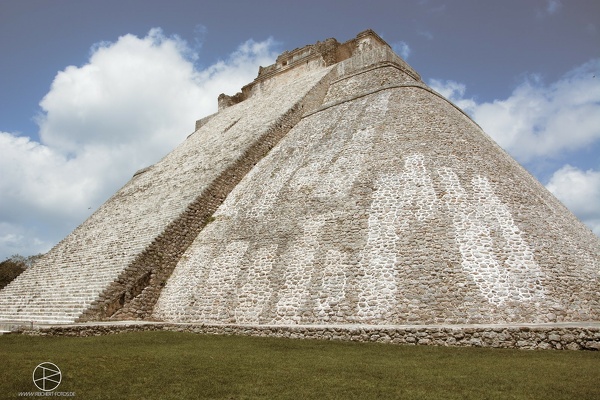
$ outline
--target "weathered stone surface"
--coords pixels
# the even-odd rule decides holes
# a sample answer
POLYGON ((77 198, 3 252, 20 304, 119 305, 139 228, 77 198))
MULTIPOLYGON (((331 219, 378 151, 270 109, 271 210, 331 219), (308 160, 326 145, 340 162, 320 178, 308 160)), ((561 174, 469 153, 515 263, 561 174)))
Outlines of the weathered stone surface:
POLYGON ((286 324, 400 324, 546 322, 599 319, 598 276, 599 240, 459 110, 393 62, 384 52, 375 51, 362 68, 353 57, 338 64, 322 106, 302 119, 262 161, 238 184, 214 215, 216 221, 198 235, 161 294, 153 315, 163 320, 216 323, 286 324), (578 239, 557 240, 562 235, 578 239))
POLYGON ((520 328, 384 330, 383 326, 416 325, 576 322, 600 320, 600 240, 486 135, 469 117, 434 91, 374 33, 368 31, 343 44, 332 39, 282 54, 274 65, 261 69, 257 79, 232 96, 220 96, 220 112, 198 121, 194 134, 160 162, 137 173, 130 182, 39 262, 0 293, 0 318, 57 322, 106 319, 155 319, 174 323, 227 324, 228 332, 268 335, 421 344, 533 348, 594 348, 599 338, 577 330, 520 328), (351 330, 347 325, 371 327, 351 330))

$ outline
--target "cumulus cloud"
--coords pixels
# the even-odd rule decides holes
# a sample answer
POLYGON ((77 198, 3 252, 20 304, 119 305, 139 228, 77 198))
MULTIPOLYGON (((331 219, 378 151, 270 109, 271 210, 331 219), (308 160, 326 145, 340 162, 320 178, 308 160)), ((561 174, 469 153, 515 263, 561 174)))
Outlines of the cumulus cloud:
POLYGON ((216 111, 218 94, 234 93, 256 76, 259 65, 270 65, 276 57, 273 39, 257 42, 250 40, 242 44, 228 57, 200 70, 193 65, 197 55, 187 43, 177 37, 166 37, 160 29, 153 29, 143 39, 132 35, 121 36, 116 42, 102 42, 92 46, 88 62, 81 67, 69 66, 57 74, 48 93, 40 102, 41 112, 38 119, 40 142, 8 132, 0 132, 0 169, 3 175, 0 186, 0 259, 16 253, 27 255, 46 250, 70 231, 130 178, 136 170, 156 162, 192 132, 195 120, 216 111))
POLYGON ((544 85, 540 79, 531 79, 519 86, 508 99, 480 105, 473 113, 473 117, 504 147, 519 159, 526 162, 536 157, 546 156, 553 157, 564 151, 574 151, 585 147, 600 138, 600 80, 594 77, 600 67, 600 59, 595 59, 570 72, 558 81, 550 85, 544 85))
MULTIPOLYGON (((557 81, 546 85, 539 76, 532 75, 517 87, 507 99, 479 103, 475 100, 465 96, 466 89, 465 85, 452 81, 430 80, 429 85, 465 111, 501 146, 520 162, 528 164, 536 169, 543 169, 546 161, 553 159, 559 159, 565 155, 586 149, 600 141, 600 80, 595 76, 600 69, 600 59, 594 59, 570 71, 557 81)), ((553 173, 547 187, 599 236, 600 234, 600 186, 599 171, 592 170, 582 171, 570 165, 566 165, 553 173)))
POLYGON ((430 81, 431 86, 471 114, 475 121, 504 148, 520 162, 528 162, 541 157, 555 157, 565 152, 580 150, 600 139, 600 80, 595 76, 600 69, 600 59, 595 59, 569 72, 556 82, 546 85, 539 76, 532 75, 515 89, 509 98, 485 103, 477 103, 472 99, 464 98, 465 86, 452 81, 430 81))
POLYGON ((395 53, 399 54, 402 58, 406 60, 409 56, 411 52, 411 50, 409 46, 406 42, 402 41, 391 44, 395 53))
POLYGON ((589 170, 583 171, 577 168, 567 164, 553 174, 546 187, 584 222, 591 228, 596 235, 600 236, 600 171, 589 170))

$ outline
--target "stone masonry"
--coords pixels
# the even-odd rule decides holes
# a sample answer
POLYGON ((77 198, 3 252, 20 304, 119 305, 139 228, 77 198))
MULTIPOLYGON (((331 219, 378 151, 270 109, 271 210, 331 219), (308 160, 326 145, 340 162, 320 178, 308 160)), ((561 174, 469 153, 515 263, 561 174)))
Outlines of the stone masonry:
POLYGON ((393 325, 412 324, 515 323, 598 320, 599 316, 599 246, 597 238, 458 109, 425 86, 414 72, 377 49, 364 52, 359 63, 355 57, 338 63, 321 108, 306 115, 258 165, 238 184, 214 215, 215 220, 196 239, 183 256, 154 309, 155 318, 171 321, 242 324, 370 324, 393 325))
POLYGON ((275 337, 295 339, 332 340, 364 342, 373 342, 406 345, 422 345, 472 347, 512 348, 532 350, 554 349, 559 350, 600 350, 600 324, 565 324, 512 326, 506 325, 457 325, 437 326, 417 325, 395 326, 343 326, 295 325, 291 326, 263 325, 251 326, 243 325, 172 323, 135 323, 128 322, 108 324, 92 323, 23 329, 20 333, 33 336, 60 336, 83 337, 133 332, 154 331, 170 331, 202 334, 254 336, 259 337, 275 337))
POLYGON ((334 38, 282 54, 272 66, 261 68, 257 78, 234 96, 220 95, 219 112, 197 122, 195 133, 160 162, 139 172, 95 213, 36 264, 0 292, 0 319, 60 323, 88 320, 147 319, 176 323, 261 327, 308 327, 326 326, 332 329, 439 325, 573 323, 600 320, 600 240, 458 108, 425 85, 417 73, 371 30, 341 45, 334 38))

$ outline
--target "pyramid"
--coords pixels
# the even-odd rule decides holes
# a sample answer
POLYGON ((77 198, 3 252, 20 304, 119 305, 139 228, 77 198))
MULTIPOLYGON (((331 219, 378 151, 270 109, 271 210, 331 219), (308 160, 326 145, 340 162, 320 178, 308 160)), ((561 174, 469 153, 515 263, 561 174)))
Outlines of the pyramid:
POLYGON ((32 321, 57 324, 87 321, 135 319, 214 324, 261 325, 380 325, 479 324, 576 322, 600 320, 600 240, 474 123, 466 114, 434 90, 374 32, 369 30, 344 43, 331 39, 281 54, 273 65, 260 69, 257 78, 235 95, 219 95, 219 112, 197 121, 195 131, 179 146, 153 166, 141 170, 88 219, 0 293, 0 320, 32 321))

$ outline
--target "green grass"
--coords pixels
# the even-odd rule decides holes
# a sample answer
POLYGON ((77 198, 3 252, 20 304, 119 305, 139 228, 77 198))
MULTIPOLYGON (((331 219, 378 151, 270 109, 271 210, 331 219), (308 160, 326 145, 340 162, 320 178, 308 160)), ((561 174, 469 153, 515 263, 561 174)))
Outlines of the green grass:
POLYGON ((169 332, 145 332, 86 338, 52 337, 0 336, 0 398, 16 398, 21 391, 36 391, 31 378, 34 367, 44 361, 53 362, 61 368, 64 380, 56 391, 74 392, 77 399, 186 399, 203 398, 226 399, 439 399, 600 399, 600 352, 534 351, 470 348, 447 348, 423 346, 401 346, 385 344, 200 335, 169 332))

